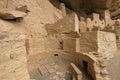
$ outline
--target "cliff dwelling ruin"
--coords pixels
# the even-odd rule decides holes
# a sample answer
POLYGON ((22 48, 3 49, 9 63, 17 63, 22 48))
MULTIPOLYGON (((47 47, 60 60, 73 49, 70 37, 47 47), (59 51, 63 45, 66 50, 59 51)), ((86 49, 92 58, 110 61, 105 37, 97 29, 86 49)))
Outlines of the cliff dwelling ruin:
POLYGON ((0 0, 0 80, 120 80, 120 75, 119 77, 120 71, 119 69, 120 65, 120 0, 62 0, 0 0))

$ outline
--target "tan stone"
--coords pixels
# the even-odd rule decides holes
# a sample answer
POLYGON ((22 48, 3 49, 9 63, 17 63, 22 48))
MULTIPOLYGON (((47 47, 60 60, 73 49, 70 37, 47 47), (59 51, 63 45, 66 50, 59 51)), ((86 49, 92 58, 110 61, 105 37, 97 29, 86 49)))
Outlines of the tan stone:
POLYGON ((0 74, 1 72, 0 77, 0 79, 3 80, 12 80, 10 79, 14 80, 18 80, 20 79, 25 80, 29 80, 29 78, 30 80, 28 71, 27 66, 27 60, 26 56, 27 52, 26 54, 25 40, 11 40, 7 41, 0 41, 0 52, 3 54, 0 54, 0 56, 3 56, 1 57, 0 58, 0 74))
POLYGON ((71 39, 73 38, 67 38, 69 39, 64 39, 63 42, 63 49, 64 51, 73 52, 80 52, 80 47, 79 45, 80 41, 79 43, 79 38, 74 39, 76 38, 71 39))
POLYGON ((87 28, 90 30, 88 31, 92 31, 93 27, 92 21, 91 18, 87 18, 86 22, 87 24, 87 28))
POLYGON ((71 63, 70 66, 71 64, 71 69, 73 73, 74 77, 75 75, 76 80, 82 80, 82 72, 79 70, 75 64, 71 63))
POLYGON ((80 21, 79 24, 80 33, 81 32, 86 32, 87 30, 87 26, 85 22, 84 21, 80 21))
POLYGON ((5 19, 13 19, 22 18, 27 15, 26 14, 26 13, 16 10, 8 9, 1 9, 0 12, 0 18, 5 19))
MULTIPOLYGON (((59 51, 59 50, 62 50, 63 45, 62 42, 59 39, 56 38, 45 38, 43 42, 44 43, 43 45, 44 45, 46 51, 59 51)), ((38 44, 39 44, 39 43, 38 44)), ((40 46, 40 45, 39 45, 40 46)))
POLYGON ((114 23, 115 22, 111 19, 109 10, 105 10, 102 16, 103 16, 105 22, 105 26, 112 26, 114 23))
POLYGON ((62 3, 61 2, 60 7, 62 14, 63 17, 66 16, 66 8, 64 3, 62 3))
POLYGON ((54 24, 50 24, 46 25, 46 29, 49 35, 50 34, 56 34, 60 33, 58 34, 64 33, 68 33, 75 32, 79 33, 79 21, 77 15, 74 13, 68 15, 67 16, 62 19, 61 19, 55 23, 54 24))
POLYGON ((100 20, 100 15, 95 13, 92 14, 92 19, 93 19, 91 24, 93 24, 93 27, 97 27, 98 30, 101 30, 105 28, 105 24, 104 20, 100 20))
POLYGON ((16 8, 16 10, 21 11, 26 13, 30 12, 28 9, 27 5, 22 5, 24 6, 20 6, 16 8))
POLYGON ((108 75, 108 74, 107 70, 102 70, 101 73, 103 76, 108 75))
POLYGON ((101 54, 102 54, 103 57, 110 57, 114 54, 111 53, 114 52, 117 50, 116 43, 116 38, 114 33, 105 32, 99 31, 95 32, 90 32, 82 33, 80 39, 80 51, 83 52, 97 52, 101 54))

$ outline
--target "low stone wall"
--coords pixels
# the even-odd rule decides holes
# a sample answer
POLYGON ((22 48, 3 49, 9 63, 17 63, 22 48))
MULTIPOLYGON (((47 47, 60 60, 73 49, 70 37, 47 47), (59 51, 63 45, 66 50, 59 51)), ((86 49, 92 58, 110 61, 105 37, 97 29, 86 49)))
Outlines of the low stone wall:
POLYGON ((71 63, 70 66, 71 64, 71 68, 73 75, 74 76, 76 80, 82 80, 82 73, 77 67, 75 64, 71 63))

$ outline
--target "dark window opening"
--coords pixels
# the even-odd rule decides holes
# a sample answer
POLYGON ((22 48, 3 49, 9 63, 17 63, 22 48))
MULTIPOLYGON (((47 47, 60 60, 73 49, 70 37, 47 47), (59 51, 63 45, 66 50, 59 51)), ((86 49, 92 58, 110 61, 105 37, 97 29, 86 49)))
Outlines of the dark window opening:
POLYGON ((88 29, 87 27, 87 31, 90 31, 89 27, 88 29))
POLYGON ((54 56, 58 56, 58 54, 54 54, 54 56))
POLYGON ((63 50, 63 41, 61 41, 60 44, 60 50, 63 50))
POLYGON ((109 24, 106 25, 109 26, 109 24))
POLYGON ((88 62, 84 61, 83 62, 83 68, 87 73, 88 71, 88 62))
POLYGON ((119 36, 116 36, 116 39, 119 40, 119 36))
POLYGON ((79 28, 79 34, 81 32, 79 28))
POLYGON ((95 25, 97 22, 98 21, 95 21, 95 25))

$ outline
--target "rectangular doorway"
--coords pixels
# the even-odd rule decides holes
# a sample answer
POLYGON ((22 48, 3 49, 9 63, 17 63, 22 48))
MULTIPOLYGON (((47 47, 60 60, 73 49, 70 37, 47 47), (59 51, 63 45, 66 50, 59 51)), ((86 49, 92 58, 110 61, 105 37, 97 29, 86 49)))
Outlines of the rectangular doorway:
POLYGON ((84 61, 83 62, 83 68, 87 73, 88 71, 88 62, 84 61))

